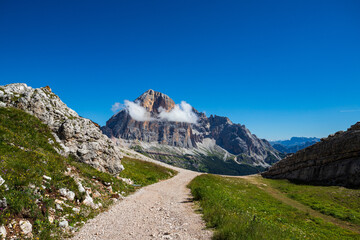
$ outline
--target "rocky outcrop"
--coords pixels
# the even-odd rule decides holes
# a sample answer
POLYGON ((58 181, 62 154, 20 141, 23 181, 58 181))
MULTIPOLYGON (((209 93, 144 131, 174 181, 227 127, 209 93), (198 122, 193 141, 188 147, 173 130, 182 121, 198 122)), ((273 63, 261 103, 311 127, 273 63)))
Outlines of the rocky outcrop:
MULTIPOLYGON (((197 123, 168 121, 159 119, 160 108, 168 112, 175 108, 175 104, 173 100, 166 95, 152 90, 149 90, 133 101, 146 109, 152 120, 146 121, 138 121, 134 120, 126 109, 121 111, 110 118, 102 129, 107 136, 134 141, 139 141, 149 143, 157 143, 161 145, 166 145, 185 148, 197 148, 199 144, 203 143, 205 139, 214 139, 217 145, 224 149, 231 155, 236 155, 235 159, 239 162, 267 167, 280 159, 277 151, 265 140, 259 139, 248 130, 244 125, 232 123, 227 117, 212 116, 208 117, 203 113, 198 112, 195 108, 191 109, 197 117, 197 123)), ((223 160, 228 159, 225 153, 223 160)))
POLYGON ((329 185, 360 186, 360 121, 346 131, 345 132, 341 131, 321 140, 321 141, 290 156, 280 161, 273 166, 266 172, 261 175, 268 178, 296 180, 311 183, 329 185))
POLYGON ((87 119, 81 117, 74 111, 65 105, 58 96, 53 93, 49 87, 38 88, 36 89, 29 87, 25 84, 8 84, 10 85, 0 86, 0 107, 13 107, 21 109, 37 117, 44 123, 48 125, 53 132, 55 137, 62 147, 59 151, 62 155, 73 155, 80 161, 88 164, 102 171, 106 171, 113 174, 117 174, 123 170, 121 163, 121 157, 120 150, 112 142, 109 138, 102 133, 98 125, 87 119))

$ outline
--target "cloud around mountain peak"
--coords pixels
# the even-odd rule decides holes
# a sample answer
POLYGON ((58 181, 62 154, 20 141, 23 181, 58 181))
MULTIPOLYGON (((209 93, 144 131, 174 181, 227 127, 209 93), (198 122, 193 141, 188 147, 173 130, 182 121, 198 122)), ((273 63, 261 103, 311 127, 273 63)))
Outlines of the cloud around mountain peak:
POLYGON ((198 119, 197 115, 194 113, 193 108, 191 105, 184 101, 180 101, 182 102, 180 104, 176 104, 173 109, 172 109, 168 112, 164 109, 160 107, 158 112, 160 112, 158 116, 161 120, 165 120, 177 122, 197 123, 198 119))
POLYGON ((180 122, 191 123, 196 124, 198 120, 198 117, 193 110, 193 107, 185 101, 181 101, 181 103, 175 105, 170 111, 166 111, 163 107, 159 107, 157 116, 151 116, 151 113, 146 110, 146 108, 140 105, 140 102, 133 102, 125 99, 124 104, 117 102, 113 104, 111 109, 114 113, 124 108, 128 112, 131 118, 137 121, 165 121, 180 122))

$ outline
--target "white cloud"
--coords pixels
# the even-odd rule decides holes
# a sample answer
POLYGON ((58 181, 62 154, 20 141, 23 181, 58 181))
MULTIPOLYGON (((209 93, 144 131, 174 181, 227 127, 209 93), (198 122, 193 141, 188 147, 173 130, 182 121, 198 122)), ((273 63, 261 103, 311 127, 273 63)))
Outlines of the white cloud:
POLYGON ((360 112, 360 109, 351 109, 349 110, 342 110, 339 112, 343 113, 356 112, 360 112))
POLYGON ((159 113, 160 112, 158 116, 160 120, 166 120, 170 121, 179 122, 196 123, 198 119, 197 115, 193 112, 192 107, 192 106, 184 101, 182 101, 180 105, 176 104, 174 108, 168 112, 164 111, 166 110, 160 107, 159 109, 159 113))
POLYGON ((144 107, 140 106, 140 103, 134 102, 125 99, 124 104, 116 103, 112 106, 112 111, 116 111, 124 107, 128 113, 129 113, 130 117, 137 121, 167 121, 180 122, 193 123, 197 123, 198 119, 197 115, 193 111, 191 105, 183 101, 179 104, 176 104, 175 107, 168 112, 164 109, 160 107, 158 116, 156 118, 152 117, 150 113, 144 107))
POLYGON ((124 105, 118 102, 116 102, 112 105, 111 110, 111 111, 115 113, 116 112, 121 109, 124 108, 124 105))
POLYGON ((150 113, 143 107, 138 103, 133 102, 126 100, 124 102, 126 109, 132 118, 137 121, 151 121, 152 119, 150 113))

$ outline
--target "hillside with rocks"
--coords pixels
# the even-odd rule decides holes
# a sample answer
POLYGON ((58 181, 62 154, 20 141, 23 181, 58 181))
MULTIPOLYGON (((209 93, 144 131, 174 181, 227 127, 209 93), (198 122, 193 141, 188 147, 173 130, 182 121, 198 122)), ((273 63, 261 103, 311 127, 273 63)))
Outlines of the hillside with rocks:
POLYGON ((121 197, 127 190, 125 183, 107 173, 100 172, 83 163, 78 162, 60 155, 57 151, 62 148, 55 138, 48 126, 42 123, 35 117, 18 109, 0 107, 0 236, 10 239, 56 239, 61 236, 73 233, 87 220, 104 209, 113 201, 121 197))
POLYGON ((14 107, 25 111, 36 117, 49 126, 52 131, 54 137, 61 147, 58 151, 64 156, 72 155, 80 161, 88 164, 101 171, 106 171, 113 174, 119 174, 123 169, 121 162, 122 156, 118 147, 113 144, 111 140, 104 135, 97 124, 88 119, 80 117, 75 111, 66 106, 57 95, 53 93, 49 87, 44 87, 35 89, 21 83, 16 83, 3 86, 0 86, 0 107, 14 107))
POLYGON ((285 158, 274 165, 266 172, 262 173, 262 176, 267 178, 282 179, 286 179, 305 182, 309 183, 329 185, 339 185, 356 187, 360 187, 360 121, 345 131, 340 131, 325 138, 321 139, 321 141, 292 155, 285 158))
POLYGON ((262 170, 281 159, 278 152, 266 140, 258 138, 247 129, 244 125, 232 123, 227 117, 213 116, 208 117, 185 103, 180 104, 184 112, 180 112, 179 107, 171 98, 164 94, 153 90, 148 90, 132 103, 138 112, 143 112, 142 118, 137 119, 138 115, 132 114, 132 110, 128 108, 122 110, 110 118, 102 129, 107 136, 114 139, 121 145, 126 145, 153 158, 178 166, 194 170, 235 175, 256 173, 262 170), (182 119, 180 113, 185 113, 188 119, 182 119), (176 115, 179 119, 172 117, 176 115))
MULTIPOLYGON (((113 144, 111 140, 102 134, 98 126, 89 120, 79 117, 74 111, 70 109, 48 88, 33 89, 23 84, 13 84, 0 87, 0 239, 62 239, 73 234, 90 219, 109 208, 113 204, 139 188, 174 176, 176 171, 148 162, 123 156, 118 147, 113 144)), ((135 155, 127 152, 126 155, 135 155)))

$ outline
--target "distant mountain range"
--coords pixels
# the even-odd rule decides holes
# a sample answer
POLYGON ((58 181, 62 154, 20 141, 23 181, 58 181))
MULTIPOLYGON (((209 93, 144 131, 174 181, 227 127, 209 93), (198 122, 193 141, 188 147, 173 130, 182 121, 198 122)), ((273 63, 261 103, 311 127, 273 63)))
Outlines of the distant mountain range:
POLYGON ((273 147, 274 148, 280 152, 286 154, 290 153, 294 153, 300 150, 310 146, 320 141, 320 139, 315 137, 293 137, 289 140, 286 140, 270 141, 269 142, 273 147))
POLYGON ((121 145, 126 145, 144 154, 156 159, 178 166, 194 170, 221 174, 240 175, 256 173, 263 170, 281 159, 279 152, 272 147, 267 140, 257 138, 244 125, 232 123, 227 117, 213 116, 208 117, 185 102, 178 105, 167 95, 149 89, 133 102, 125 101, 126 108, 122 110, 110 118, 102 129, 103 133, 115 140, 121 145))

